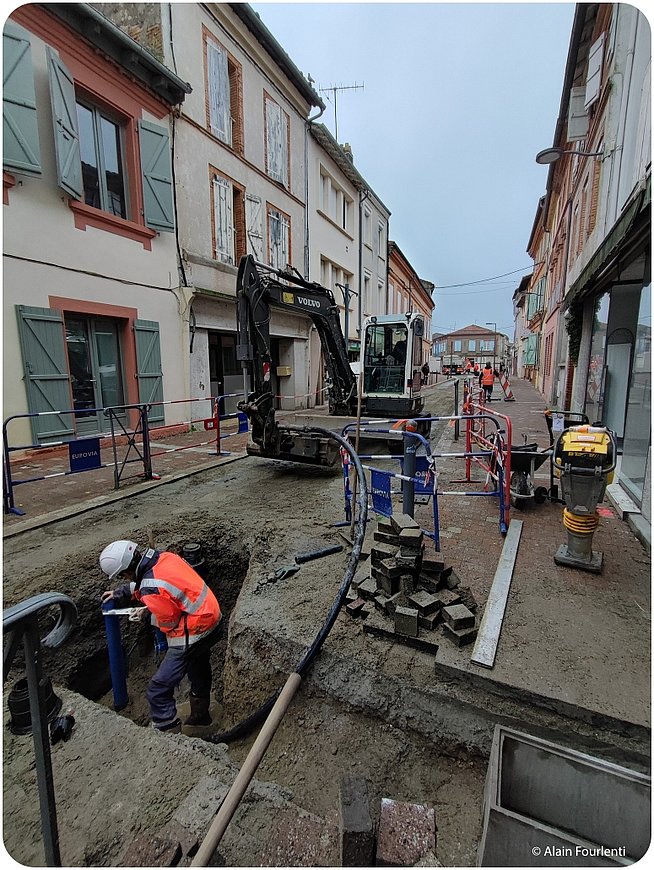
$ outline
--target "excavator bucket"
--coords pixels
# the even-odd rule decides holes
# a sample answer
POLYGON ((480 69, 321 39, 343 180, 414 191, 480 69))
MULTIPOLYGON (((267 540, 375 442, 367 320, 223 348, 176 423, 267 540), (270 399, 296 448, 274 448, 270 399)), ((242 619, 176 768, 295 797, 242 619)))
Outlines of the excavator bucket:
POLYGON ((249 455, 326 467, 333 467, 339 458, 339 450, 338 443, 331 439, 313 434, 302 434, 295 431, 291 431, 280 425, 278 429, 280 437, 276 443, 266 446, 250 441, 247 446, 247 451, 249 455))

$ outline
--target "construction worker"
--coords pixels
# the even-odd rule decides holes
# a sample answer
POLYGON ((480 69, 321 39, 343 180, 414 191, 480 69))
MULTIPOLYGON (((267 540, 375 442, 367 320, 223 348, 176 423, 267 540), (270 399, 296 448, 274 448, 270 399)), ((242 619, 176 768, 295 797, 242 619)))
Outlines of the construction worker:
POLYGON ((487 362, 484 368, 480 373, 479 378, 479 384, 483 387, 484 395, 484 402, 490 402, 493 390, 494 378, 498 377, 498 373, 494 370, 489 362, 487 362))
POLYGON ((163 732, 179 733, 182 724, 177 715, 174 692, 184 676, 188 676, 191 686, 190 702, 191 714, 185 725, 210 725, 212 720, 209 712, 212 677, 210 659, 211 649, 222 634, 221 610, 216 597, 198 573, 179 556, 170 552, 149 549, 142 553, 133 541, 117 540, 108 545, 99 556, 100 568, 111 580, 123 575, 128 582, 114 590, 107 590, 102 595, 102 602, 114 601, 116 608, 128 607, 135 600, 145 605, 144 611, 167 638, 168 648, 164 658, 149 684, 146 694, 150 709, 152 726, 163 732))
POLYGON ((473 369, 474 375, 476 378, 479 374, 479 366, 478 362, 475 361, 473 369))
POLYGON ((423 384, 427 385, 428 381, 430 372, 429 362, 425 361, 421 368, 422 373, 423 377, 423 384))

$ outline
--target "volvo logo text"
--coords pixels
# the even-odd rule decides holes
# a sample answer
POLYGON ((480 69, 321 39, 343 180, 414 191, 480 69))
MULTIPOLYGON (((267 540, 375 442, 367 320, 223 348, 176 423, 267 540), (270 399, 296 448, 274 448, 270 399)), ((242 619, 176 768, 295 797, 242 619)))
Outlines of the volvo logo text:
POLYGON ((307 298, 308 297, 302 297, 298 295, 297 300, 299 303, 308 307, 319 308, 322 306, 319 300, 307 298))

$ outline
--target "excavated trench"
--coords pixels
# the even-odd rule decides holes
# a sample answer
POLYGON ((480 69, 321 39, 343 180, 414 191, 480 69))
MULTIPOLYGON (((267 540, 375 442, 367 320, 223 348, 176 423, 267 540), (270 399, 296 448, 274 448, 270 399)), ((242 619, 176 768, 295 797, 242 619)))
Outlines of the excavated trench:
MULTIPOLYGON (((70 578, 62 577, 62 569, 54 570, 50 583, 44 577, 44 588, 58 588, 73 598, 78 610, 78 620, 73 633, 64 645, 56 649, 42 648, 42 670, 55 686, 63 686, 93 701, 113 708, 113 695, 104 622, 100 606, 100 593, 111 586, 98 567, 93 573, 97 575, 93 581, 89 576, 76 590, 68 588, 70 578)), ((223 674, 229 634, 228 623, 248 570, 249 554, 238 542, 227 540, 219 528, 199 528, 195 525, 185 537, 177 527, 174 541, 169 534, 164 548, 181 554, 189 542, 199 545, 202 562, 197 568, 219 600, 224 620, 224 632, 212 651, 213 699, 220 704, 223 694, 223 674)), ((145 692, 148 681, 156 669, 159 660, 154 648, 154 636, 151 627, 121 617, 121 635, 127 666, 128 706, 119 712, 142 726, 149 721, 145 692)), ((9 687, 24 674, 24 658, 21 650, 17 655, 10 673, 9 687)), ((50 611, 40 616, 41 638, 54 626, 57 613, 50 611)), ((188 685, 185 680, 178 692, 178 699, 183 700, 188 693, 188 685)), ((135 535, 138 541, 145 535, 135 535)))

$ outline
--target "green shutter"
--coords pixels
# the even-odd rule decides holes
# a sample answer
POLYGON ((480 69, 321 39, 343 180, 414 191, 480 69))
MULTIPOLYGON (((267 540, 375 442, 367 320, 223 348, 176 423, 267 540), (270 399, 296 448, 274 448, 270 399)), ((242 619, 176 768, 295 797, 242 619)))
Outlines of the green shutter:
MULTIPOLYGON (((139 402, 144 403, 163 402, 163 379, 161 363, 159 323, 154 321, 136 320, 134 328, 135 332, 137 363, 137 374, 139 389, 139 402)), ((164 410, 162 405, 157 405, 151 409, 149 416, 149 422, 164 422, 164 410)))
POLYGON ((146 225, 161 232, 173 232, 175 226, 174 217, 172 172, 168 129, 140 119, 139 123, 140 149, 145 221, 146 225))
MULTIPOLYGON (((29 413, 58 411, 72 408, 62 312, 50 309, 24 306, 16 305, 29 413)), ((72 414, 48 414, 47 416, 31 418, 32 430, 35 442, 74 437, 72 414)))
POLYGON ((535 365, 537 361, 537 352, 538 334, 531 333, 526 339, 523 351, 523 365, 535 365))
POLYGON ((51 46, 47 46, 47 53, 54 132, 58 185, 77 200, 83 197, 83 187, 74 79, 51 46))
POLYGON ((8 21, 3 31, 3 164, 8 170, 28 174, 41 174, 41 168, 36 103, 29 32, 8 21))

